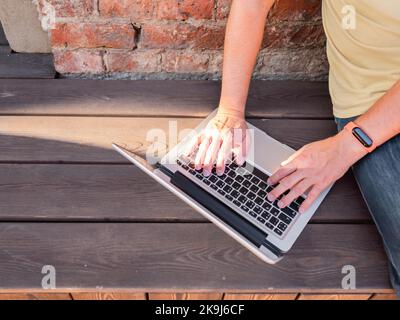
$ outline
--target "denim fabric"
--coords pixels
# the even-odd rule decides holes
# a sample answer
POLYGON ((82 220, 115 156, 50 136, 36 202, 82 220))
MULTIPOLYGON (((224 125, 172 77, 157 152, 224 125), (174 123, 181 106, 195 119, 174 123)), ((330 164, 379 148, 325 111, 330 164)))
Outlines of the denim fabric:
MULTIPOLYGON (((389 267, 391 282, 399 297, 400 297, 400 135, 397 136, 388 141, 363 158, 355 164, 352 169, 364 199, 382 238, 389 261, 389 267)), ((339 132, 350 121, 354 120, 354 118, 335 118, 339 132)))

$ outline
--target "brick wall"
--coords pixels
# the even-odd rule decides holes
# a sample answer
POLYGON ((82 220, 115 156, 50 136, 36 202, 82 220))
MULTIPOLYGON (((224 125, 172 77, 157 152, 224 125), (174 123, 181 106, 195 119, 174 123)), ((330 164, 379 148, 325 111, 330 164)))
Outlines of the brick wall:
MULTIPOLYGON (((220 77, 224 31, 231 0, 35 0, 42 15, 42 25, 54 9, 55 19, 49 32, 57 71, 67 76, 78 76, 108 78, 150 78, 215 79, 220 77)), ((269 16, 262 48, 254 74, 255 78, 272 79, 280 78, 303 79, 317 79, 324 78, 328 72, 325 53, 325 39, 321 23, 320 8, 322 0, 278 0, 269 16)))

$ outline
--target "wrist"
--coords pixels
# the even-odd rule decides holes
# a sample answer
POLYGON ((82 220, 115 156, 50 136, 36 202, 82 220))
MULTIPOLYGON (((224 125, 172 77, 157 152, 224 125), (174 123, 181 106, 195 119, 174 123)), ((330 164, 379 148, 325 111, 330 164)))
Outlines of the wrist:
POLYGON ((235 107, 229 106, 219 105, 217 113, 220 115, 225 115, 233 117, 242 118, 246 117, 245 116, 245 108, 243 107, 235 107))
POLYGON ((342 130, 334 137, 338 145, 339 153, 341 158, 348 163, 349 167, 355 163, 369 153, 361 144, 351 133, 346 130, 342 130))

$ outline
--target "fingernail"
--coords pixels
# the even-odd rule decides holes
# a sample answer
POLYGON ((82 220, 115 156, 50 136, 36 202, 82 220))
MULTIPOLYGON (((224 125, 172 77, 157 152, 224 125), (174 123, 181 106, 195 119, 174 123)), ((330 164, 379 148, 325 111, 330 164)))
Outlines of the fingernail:
POLYGON ((273 201, 276 199, 272 196, 274 195, 268 194, 268 199, 269 201, 273 201))
POLYGON ((203 175, 206 176, 206 177, 210 175, 210 172, 206 170, 203 170, 203 175))
POLYGON ((284 205, 284 203, 282 201, 278 201, 278 205, 281 209, 284 205))

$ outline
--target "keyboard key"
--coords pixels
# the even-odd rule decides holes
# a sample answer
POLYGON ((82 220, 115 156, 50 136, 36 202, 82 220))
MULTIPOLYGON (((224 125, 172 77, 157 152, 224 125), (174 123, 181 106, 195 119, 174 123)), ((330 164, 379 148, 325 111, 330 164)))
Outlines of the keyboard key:
POLYGON ((247 174, 247 170, 245 168, 241 167, 240 167, 236 169, 236 174, 242 176, 246 175, 247 174))
POLYGON ((268 186, 266 191, 268 192, 266 193, 269 193, 274 189, 270 186, 268 186))
POLYGON ((260 178, 259 180, 256 176, 253 176, 253 178, 251 180, 252 183, 257 184, 260 182, 260 178))
POLYGON ((244 177, 239 175, 237 176, 236 176, 235 180, 240 183, 244 180, 244 177))
POLYGON ((216 184, 219 188, 223 188, 225 185, 225 183, 223 181, 219 180, 218 180, 216 184))
POLYGON ((248 180, 244 180, 243 183, 244 186, 248 188, 251 186, 251 182, 248 180))
POLYGON ((283 231, 285 231, 287 228, 287 224, 286 224, 282 222, 278 224, 278 228, 283 231))
POLYGON ((232 184, 234 180, 232 178, 228 177, 226 177, 224 181, 225 181, 226 184, 231 185, 232 184))
POLYGON ((261 215, 263 218, 268 219, 272 216, 271 215, 269 212, 265 211, 263 211, 261 215))
POLYGON ((305 198, 301 196, 299 197, 295 200, 296 203, 300 205, 304 202, 305 198))
POLYGON ((258 197, 254 200, 256 204, 261 205, 263 204, 263 200, 259 197, 258 197))
POLYGON ((257 193, 259 190, 259 188, 255 185, 251 185, 250 190, 255 193, 257 193))
POLYGON ((288 207, 284 207, 286 208, 281 209, 285 214, 292 218, 296 218, 294 217, 298 214, 290 208, 288 207))
POLYGON ((257 216, 257 214, 252 211, 249 211, 249 213, 252 217, 256 218, 257 216))
POLYGON ((280 220, 287 224, 290 224, 291 223, 292 219, 285 215, 286 214, 281 213, 278 217, 280 220))
POLYGON ((190 174, 195 175, 197 174, 195 170, 191 169, 189 171, 190 174))
POLYGON ((241 195, 238 199, 241 203, 245 203, 247 200, 247 198, 245 196, 241 195))
POLYGON ((214 183, 218 181, 218 179, 215 175, 211 175, 208 179, 212 182, 214 183))
POLYGON ((232 187, 231 187, 228 185, 226 185, 223 189, 225 192, 230 193, 232 191, 232 187))
POLYGON ((211 186, 210 187, 214 190, 218 190, 218 188, 215 184, 211 184, 211 186))
POLYGON ((272 207, 270 211, 274 216, 277 216, 278 215, 280 211, 277 209, 273 207, 272 207))
POLYGON ((248 212, 249 210, 250 209, 245 206, 243 205, 242 204, 241 208, 243 211, 248 212))
POLYGON ((270 210, 272 206, 271 205, 270 203, 266 202, 261 206, 265 209, 268 210, 270 210))
POLYGON ((280 236, 284 233, 279 229, 277 228, 273 231, 280 236))
POLYGON ((266 222, 265 224, 268 228, 272 230, 273 228, 274 230, 274 225, 270 224, 272 223, 266 222))
POLYGON ((211 183, 209 180, 205 179, 203 181, 206 185, 210 185, 211 183))
POLYGON ((298 213, 299 208, 299 204, 295 203, 297 202, 293 202, 288 206, 295 211, 297 211, 298 213))
POLYGON ((196 174, 196 176, 199 180, 203 180, 204 176, 200 174, 196 174))
POLYGON ((233 201, 233 202, 236 206, 240 207, 241 206, 241 202, 240 202, 236 200, 233 201))
POLYGON ((246 195, 248 191, 248 189, 244 187, 241 187, 239 191, 241 194, 246 195))
POLYGON ((227 194, 226 193, 225 197, 227 200, 232 201, 234 199, 231 195, 227 194))
POLYGON ((254 209, 254 210, 257 214, 261 214, 263 211, 263 209, 258 206, 257 205, 254 209))
POLYGON ((251 200, 253 200, 257 197, 256 196, 254 193, 250 192, 247 194, 247 197, 251 200))
POLYGON ((267 194, 265 191, 261 190, 260 189, 258 193, 257 193, 259 197, 264 198, 268 195, 267 194))
POLYGON ((183 164, 182 163, 182 168, 187 171, 189 168, 187 165, 183 164))
POLYGON ((251 202, 250 200, 246 202, 246 206, 251 209, 253 209, 255 205, 252 201, 251 202))
POLYGON ((219 188, 218 193, 221 194, 223 196, 225 196, 226 193, 222 190, 220 189, 219 188))
POLYGON ((265 190, 267 187, 268 186, 265 182, 261 181, 258 186, 263 190, 265 190))
POLYGON ((234 178, 235 178, 236 174, 233 170, 230 170, 227 174, 229 177, 234 178))
POLYGON ((271 224, 275 225, 280 221, 275 217, 271 217, 269 221, 271 224))
POLYGON ((264 218, 260 217, 258 217, 257 220, 262 223, 264 224, 266 221, 264 218))
POLYGON ((234 190, 231 192, 231 196, 235 198, 239 197, 240 193, 238 191, 234 190))
POLYGON ((236 182, 235 181, 232 185, 233 188, 237 190, 242 186, 238 183, 236 182))

